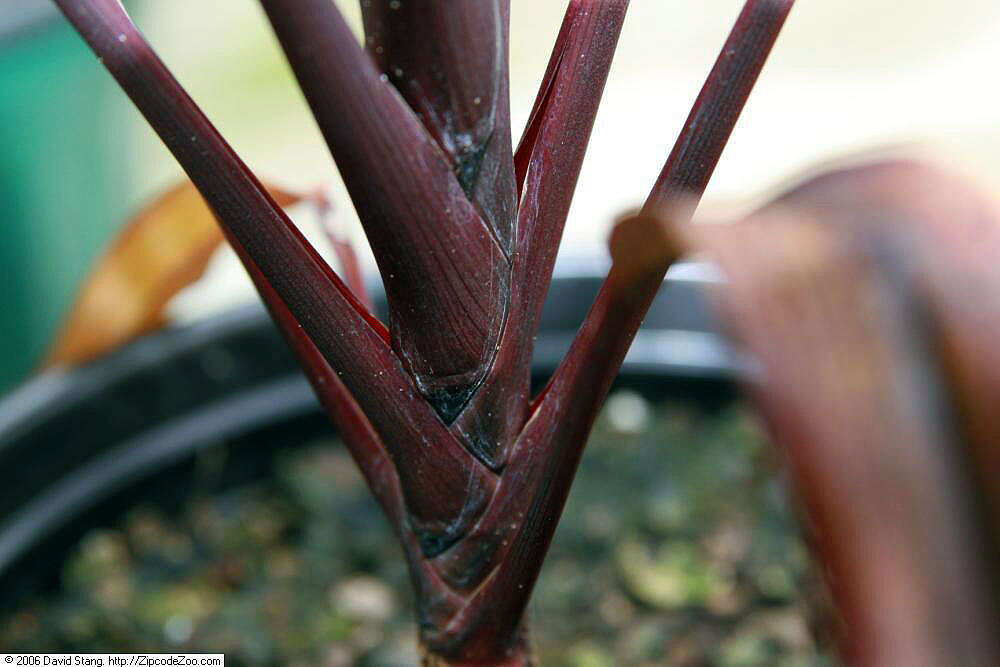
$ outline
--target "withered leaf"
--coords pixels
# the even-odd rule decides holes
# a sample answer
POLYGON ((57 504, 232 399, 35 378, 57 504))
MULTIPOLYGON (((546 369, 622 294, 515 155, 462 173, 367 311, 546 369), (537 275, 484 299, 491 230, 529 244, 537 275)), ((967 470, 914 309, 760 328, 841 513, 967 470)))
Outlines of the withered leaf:
MULTIPOLYGON (((151 202, 130 220, 88 273, 44 360, 43 366, 74 365, 90 361, 107 353, 138 336, 159 328, 163 323, 163 308, 175 294, 201 276, 214 252, 223 241, 223 235, 211 211, 191 181, 185 181, 151 202)), ((280 206, 289 206, 300 200, 301 196, 271 185, 267 189, 280 206)))

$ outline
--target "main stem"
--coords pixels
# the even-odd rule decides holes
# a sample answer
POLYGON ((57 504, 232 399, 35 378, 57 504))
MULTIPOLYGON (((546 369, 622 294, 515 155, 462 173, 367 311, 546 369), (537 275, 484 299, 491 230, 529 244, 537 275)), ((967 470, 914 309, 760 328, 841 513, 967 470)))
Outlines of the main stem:
POLYGON ((422 667, 483 667, 487 665, 494 667, 539 667, 539 662, 532 643, 526 622, 523 618, 516 635, 513 639, 511 645, 503 652, 493 655, 487 660, 451 655, 443 655, 430 649, 421 641, 420 647, 421 661, 422 667))
MULTIPOLYGON (((404 546, 418 602, 424 665, 536 665, 523 615, 572 483, 591 425, 672 257, 669 253, 637 282, 625 279, 619 257, 572 349, 541 396, 528 399, 531 349, 561 234, 628 0, 571 0, 532 117, 516 155, 509 155, 506 78, 507 0, 454 2, 442 13, 397 13, 402 3, 370 0, 365 18, 374 64, 329 0, 262 0, 355 199, 387 282, 392 326, 388 329, 375 319, 310 246, 155 55, 117 0, 55 0, 191 176, 237 250, 392 522, 404 546), (417 22, 440 39, 412 40, 417 22), (463 401, 441 402, 457 386, 463 401), (442 78, 418 73, 451 72, 442 78)), ((700 195, 793 0, 749 0, 646 207, 648 213, 685 195, 700 195)))

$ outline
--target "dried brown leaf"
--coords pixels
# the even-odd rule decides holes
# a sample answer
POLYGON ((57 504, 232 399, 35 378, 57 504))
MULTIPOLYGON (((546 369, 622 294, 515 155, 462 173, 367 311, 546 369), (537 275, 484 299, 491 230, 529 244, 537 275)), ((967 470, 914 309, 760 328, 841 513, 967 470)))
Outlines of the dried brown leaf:
MULTIPOLYGON (((136 337, 159 328, 164 323, 163 310, 170 298, 202 275, 213 253, 223 241, 223 236, 212 213, 190 181, 185 181, 156 199, 131 219, 90 271, 45 358, 44 367, 80 364, 104 355, 136 337)), ((300 196, 269 185, 268 191, 280 206, 289 206, 299 200, 300 196)))

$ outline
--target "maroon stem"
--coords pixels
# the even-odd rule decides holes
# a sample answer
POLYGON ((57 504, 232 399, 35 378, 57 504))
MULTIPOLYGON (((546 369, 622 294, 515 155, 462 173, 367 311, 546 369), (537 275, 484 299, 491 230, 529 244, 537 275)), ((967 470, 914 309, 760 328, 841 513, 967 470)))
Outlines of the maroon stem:
MULTIPOLYGON (((452 568, 459 573, 473 562, 487 581, 479 587, 466 607, 439 636, 440 642, 451 642, 470 654, 484 655, 501 650, 511 642, 510 627, 496 621, 521 618, 564 505, 590 428, 639 326, 676 255, 665 252, 659 264, 637 275, 627 263, 615 263, 572 347, 554 375, 514 447, 492 502, 467 539, 443 557, 460 563, 452 568), (489 561, 475 560, 484 543, 494 550, 489 561)), ((647 212, 660 210, 702 194, 740 113, 793 4, 792 0, 748 0, 707 81, 647 203, 647 212)), ((694 212, 689 201, 684 213, 694 212)))
POLYGON ((404 497, 399 477, 381 439, 347 388, 297 322, 280 297, 241 246, 230 236, 229 241, 245 266, 265 305, 303 369, 317 397, 362 473, 370 489, 382 507, 402 544, 416 591, 421 618, 426 622, 440 624, 455 614, 462 601, 459 596, 451 593, 427 560, 423 557, 419 540, 408 520, 404 497))
MULTIPOLYGON (((643 208, 643 215, 667 215, 678 225, 689 220, 704 192, 736 123, 795 0, 748 0, 698 97, 679 137, 643 208)), ((566 386, 568 395, 587 395, 588 401, 574 401, 574 407, 584 414, 596 412, 658 290, 669 268, 678 256, 665 252, 659 263, 638 276, 628 262, 615 262, 569 352, 555 373, 552 384, 565 382, 564 375, 578 376, 566 386)), ((544 391, 551 395, 551 387, 544 391)))
POLYGON ((510 256, 517 199, 515 187, 509 113, 508 77, 508 44, 509 0, 451 0, 447 2, 396 2, 392 0, 370 0, 362 3, 366 48, 380 70, 392 81, 447 157, 465 193, 491 227, 505 252, 510 256))
POLYGON ((393 348, 420 390, 446 423, 451 423, 490 368, 509 298, 510 264, 501 243, 468 198, 448 158, 398 92, 395 85, 404 85, 414 74, 391 78, 381 72, 361 47, 331 0, 261 0, 350 193, 382 274, 388 300, 393 348))
POLYGON ((321 225, 326 236, 331 245, 340 265, 344 280, 346 284, 357 298, 369 311, 373 310, 371 298, 366 287, 360 261, 353 245, 337 226, 335 208, 322 193, 317 193, 313 197, 321 225))
POLYGON ((531 353, 563 228, 627 8, 628 0, 571 0, 528 126, 515 156, 521 194, 512 267, 510 310, 492 369, 453 427, 467 442, 471 442, 493 468, 502 468, 528 416, 531 353))
POLYGON ((422 397, 384 338, 384 328, 369 314, 308 243, 167 70, 116 0, 56 0, 58 5, 98 55, 192 179, 228 235, 238 242, 269 282, 328 363, 338 374, 381 434, 399 474, 411 519, 428 553, 439 550, 464 533, 492 495, 495 478, 465 451, 422 397))

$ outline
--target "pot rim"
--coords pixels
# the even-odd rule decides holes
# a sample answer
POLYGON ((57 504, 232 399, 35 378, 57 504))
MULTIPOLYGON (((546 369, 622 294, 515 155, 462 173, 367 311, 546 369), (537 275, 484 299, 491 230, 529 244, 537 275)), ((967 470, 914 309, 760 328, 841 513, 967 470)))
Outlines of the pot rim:
MULTIPOLYGON (((307 380, 292 364, 283 369, 166 416, 150 416, 151 424, 123 438, 113 436, 81 465, 72 467, 8 512, 0 512, 0 577, 54 533, 122 489, 137 483, 215 443, 248 435, 268 425, 286 422, 320 412, 307 380)), ((90 364, 72 369, 47 370, 0 399, 0 461, 8 470, 17 468, 17 460, 36 455, 45 444, 31 440, 43 425, 83 410, 90 418, 87 405, 147 374, 154 374, 221 342, 233 340, 248 332, 261 332, 278 337, 261 303, 232 309, 198 322, 169 327, 143 337, 90 364)), ((667 308, 658 318, 649 318, 638 333, 621 369, 620 378, 634 380, 706 383, 713 391, 729 387, 747 367, 716 332, 713 323, 705 318, 673 327, 670 306, 678 311, 703 308, 704 289, 719 279, 710 265, 682 262, 670 271, 654 305, 667 308)), ((555 273, 550 298, 555 317, 544 318, 536 343, 533 372, 538 377, 550 375, 564 354, 607 269, 607 259, 585 258, 561 259, 555 273)), ((191 377, 189 381, 207 383, 208 379, 191 377)))

